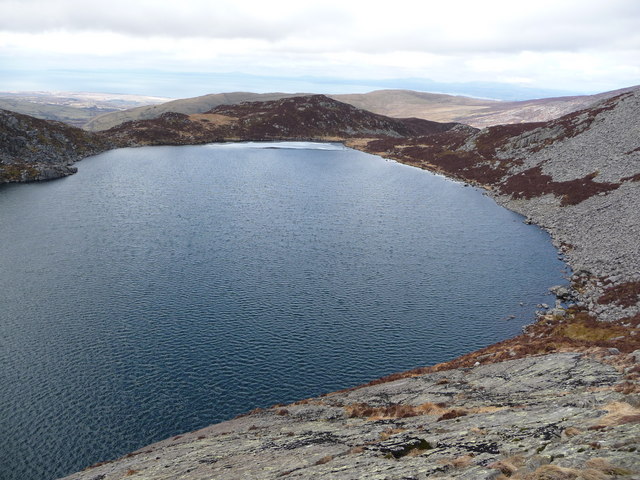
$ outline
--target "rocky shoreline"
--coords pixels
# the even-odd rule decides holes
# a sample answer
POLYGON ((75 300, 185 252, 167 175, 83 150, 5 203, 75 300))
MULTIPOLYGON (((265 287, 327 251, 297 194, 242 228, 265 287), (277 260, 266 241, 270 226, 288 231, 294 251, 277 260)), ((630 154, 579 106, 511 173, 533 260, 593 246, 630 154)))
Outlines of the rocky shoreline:
MULTIPOLYGON (((555 121, 539 124, 504 126, 482 130, 462 140, 448 138, 444 156, 417 144, 425 139, 408 143, 353 140, 346 143, 355 148, 389 157, 401 162, 442 173, 483 187, 497 203, 526 217, 528 223, 534 223, 548 231, 564 259, 573 270, 570 291, 562 294, 561 302, 587 311, 605 321, 625 319, 637 325, 640 313, 640 149, 640 91, 637 90, 602 102, 587 110, 571 114, 555 121), (473 166, 460 168, 455 164, 455 160, 462 160, 473 166)), ((552 309, 557 314, 561 312, 555 304, 552 309)))
POLYGON ((638 350, 634 355, 559 353, 462 368, 450 369, 385 382, 252 412, 247 415, 151 445, 113 462, 101 463, 66 478, 70 480, 106 480, 128 478, 161 479, 349 479, 399 479, 454 478, 479 480, 486 479, 584 479, 637 478, 640 473, 639 442, 640 396, 624 391, 624 376, 639 370, 640 354, 638 350))
POLYGON ((100 137, 62 123, 43 120, 9 111, 0 110, 0 183, 42 181, 59 178, 76 173, 78 169, 72 164, 88 156, 97 154, 113 147, 111 143, 100 137))

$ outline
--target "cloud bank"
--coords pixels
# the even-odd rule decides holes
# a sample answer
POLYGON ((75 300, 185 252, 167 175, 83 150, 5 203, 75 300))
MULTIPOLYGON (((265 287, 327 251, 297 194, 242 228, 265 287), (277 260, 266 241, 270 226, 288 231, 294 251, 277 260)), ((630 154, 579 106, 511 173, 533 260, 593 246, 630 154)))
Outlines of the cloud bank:
POLYGON ((215 0, 152 1, 0 0, 0 61, 15 71, 26 63, 39 63, 45 68, 62 68, 80 65, 92 68, 138 67, 170 71, 229 72, 282 75, 369 76, 387 78, 410 76, 448 80, 508 81, 552 88, 597 90, 640 83, 640 3, 635 0, 510 2, 499 0, 443 2, 404 0, 384 3, 357 1, 296 2, 273 0, 269 2, 215 0))

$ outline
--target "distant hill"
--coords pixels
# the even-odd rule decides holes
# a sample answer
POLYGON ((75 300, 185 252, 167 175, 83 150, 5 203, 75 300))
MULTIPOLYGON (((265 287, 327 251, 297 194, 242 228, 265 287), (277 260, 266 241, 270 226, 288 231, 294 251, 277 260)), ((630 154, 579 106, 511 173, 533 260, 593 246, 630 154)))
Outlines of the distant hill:
POLYGON ((74 126, 81 127, 94 117, 102 114, 129 109, 140 106, 166 102, 168 98, 121 94, 74 92, 0 92, 0 108, 46 120, 60 121, 74 126))
MULTIPOLYGON (((586 108, 600 100, 612 97, 633 89, 630 88, 586 96, 561 97, 511 102, 507 102, 450 95, 429 93, 406 90, 380 90, 362 94, 327 95, 331 98, 374 113, 397 118, 406 118, 415 117, 440 122, 452 122, 463 123, 479 128, 501 124, 548 121, 580 109, 586 108)), ((84 125, 85 129, 92 131, 106 130, 127 121, 157 118, 164 113, 171 112, 187 114, 202 113, 221 105, 237 104, 243 102, 266 101, 303 95, 299 94, 274 93, 260 94, 245 92, 233 92, 176 100, 158 105, 147 106, 116 112, 108 113, 95 117, 84 125)))
POLYGON ((108 113, 96 117, 85 124, 84 128, 90 131, 97 131, 106 130, 128 121, 154 119, 168 112, 187 114, 203 113, 220 105, 237 104, 242 102, 267 101, 296 96, 300 96, 305 94, 269 93, 262 94, 247 92, 232 92, 228 93, 209 94, 202 96, 171 101, 157 105, 145 106, 117 112, 108 113))
POLYGON ((575 111, 586 108, 601 100, 634 90, 637 86, 593 95, 546 98, 531 100, 507 102, 448 95, 401 90, 380 90, 364 94, 335 95, 331 97, 357 107, 387 116, 402 118, 409 117, 423 118, 440 122, 459 122, 479 128, 503 124, 549 121, 575 111))
POLYGON ((0 108, 36 117, 41 119, 59 121, 66 123, 70 125, 80 127, 97 115, 115 111, 115 108, 103 108, 93 107, 83 108, 52 104, 31 102, 27 100, 7 98, 0 98, 0 108))
POLYGON ((497 100, 480 99, 462 96, 422 92, 407 90, 379 90, 363 94, 350 94, 332 95, 333 98, 360 108, 391 117, 402 118, 414 117, 427 119, 440 122, 458 121, 453 118, 465 118, 470 114, 483 111, 496 105, 504 103, 497 100))
POLYGON ((261 102, 247 102, 230 105, 220 105, 206 112, 188 115, 183 113, 165 112, 157 118, 127 122, 100 133, 111 141, 123 146, 140 145, 168 145, 205 143, 218 141, 249 140, 255 141, 274 140, 304 140, 311 139, 340 141, 351 138, 382 137, 401 137, 423 135, 447 131, 457 126, 466 130, 476 130, 469 127, 452 123, 439 123, 421 119, 396 119, 365 111, 322 95, 311 95, 284 98, 261 102))

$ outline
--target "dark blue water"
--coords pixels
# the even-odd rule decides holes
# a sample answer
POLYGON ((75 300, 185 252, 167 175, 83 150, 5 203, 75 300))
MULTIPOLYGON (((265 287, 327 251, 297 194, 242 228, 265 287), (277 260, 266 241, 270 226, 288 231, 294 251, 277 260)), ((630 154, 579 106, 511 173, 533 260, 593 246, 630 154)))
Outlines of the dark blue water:
POLYGON ((77 175, 49 183, 3 186, 0 194, 0 479, 49 479, 125 453, 157 440, 217 422, 256 407, 291 401, 361 383, 389 373, 442 361, 513 335, 532 318, 534 304, 545 300, 548 286, 562 282, 560 264, 546 234, 476 191, 432 174, 341 147, 268 149, 234 145, 121 149, 82 161, 77 175))

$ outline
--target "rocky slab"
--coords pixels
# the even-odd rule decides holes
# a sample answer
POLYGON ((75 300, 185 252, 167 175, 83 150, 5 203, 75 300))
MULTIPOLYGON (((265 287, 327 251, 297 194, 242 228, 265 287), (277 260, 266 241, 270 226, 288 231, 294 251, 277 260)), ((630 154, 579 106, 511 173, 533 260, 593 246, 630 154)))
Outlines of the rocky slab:
POLYGON ((73 480, 160 479, 364 479, 415 479, 438 478, 493 479, 506 475, 516 478, 635 478, 640 472, 640 396, 616 391, 624 373, 605 362, 575 352, 532 357, 433 373, 365 387, 254 412, 239 418, 151 445, 115 461, 97 465, 65 478, 73 480), (541 473, 552 471, 566 472, 564 477, 543 477, 541 473))

